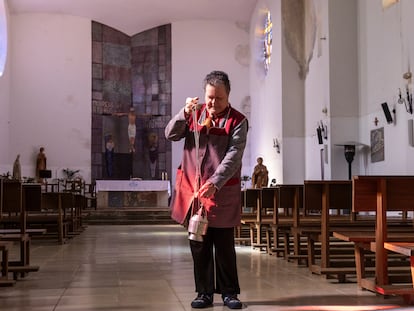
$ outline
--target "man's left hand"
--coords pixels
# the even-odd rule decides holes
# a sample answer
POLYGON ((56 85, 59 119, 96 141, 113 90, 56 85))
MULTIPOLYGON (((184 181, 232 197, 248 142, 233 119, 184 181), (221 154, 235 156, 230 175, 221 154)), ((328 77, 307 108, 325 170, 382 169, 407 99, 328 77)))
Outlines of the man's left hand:
POLYGON ((217 190, 217 189, 214 184, 207 182, 207 183, 203 185, 200 189, 198 193, 199 195, 199 197, 207 198, 211 198, 215 193, 217 190))

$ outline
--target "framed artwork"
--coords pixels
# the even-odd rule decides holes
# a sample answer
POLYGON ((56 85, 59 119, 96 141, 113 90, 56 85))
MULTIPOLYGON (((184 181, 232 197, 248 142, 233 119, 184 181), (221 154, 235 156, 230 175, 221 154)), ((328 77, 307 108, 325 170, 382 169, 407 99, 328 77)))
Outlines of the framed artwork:
POLYGON ((384 161, 384 127, 381 128, 372 130, 371 131, 370 139, 371 147, 371 161, 372 163, 377 162, 384 161))

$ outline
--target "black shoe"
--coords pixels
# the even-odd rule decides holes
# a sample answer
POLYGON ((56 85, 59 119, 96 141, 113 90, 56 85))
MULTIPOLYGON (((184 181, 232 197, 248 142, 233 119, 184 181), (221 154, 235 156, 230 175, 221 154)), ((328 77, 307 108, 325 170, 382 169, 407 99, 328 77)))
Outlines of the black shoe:
POLYGON ((238 299, 237 295, 233 294, 235 295, 222 295, 223 301, 225 306, 226 306, 230 309, 241 309, 242 307, 242 302, 238 299))
POLYGON ((199 293, 195 299, 191 302, 191 307, 200 309, 201 308, 206 308, 213 305, 213 295, 199 293))

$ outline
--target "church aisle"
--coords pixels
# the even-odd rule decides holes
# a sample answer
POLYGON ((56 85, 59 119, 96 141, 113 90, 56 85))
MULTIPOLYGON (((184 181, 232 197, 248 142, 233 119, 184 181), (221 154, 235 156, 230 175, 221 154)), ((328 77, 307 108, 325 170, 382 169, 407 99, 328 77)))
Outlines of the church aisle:
MULTIPOLYGON (((64 245, 58 245, 53 242, 34 240, 32 244, 32 264, 39 265, 41 270, 18 280, 15 286, 0 288, 0 310, 15 311, 87 311, 94 310, 111 311, 115 310, 126 311, 138 310, 151 311, 178 311, 191 310, 190 303, 195 296, 193 283, 192 262, 185 231, 182 227, 174 225, 155 226, 151 225, 131 226, 127 225, 113 226, 90 226, 81 234, 64 245)), ((305 268, 276 257, 261 253, 246 246, 239 246, 237 250, 240 283, 242 292, 240 298, 244 304, 244 309, 254 311, 287 310, 367 310, 394 309, 404 302, 398 297, 385 299, 368 292, 358 290, 355 283, 337 284, 335 280, 329 280, 311 273, 305 268)), ((228 310, 222 303, 219 295, 215 295, 214 307, 205 310, 228 310)))

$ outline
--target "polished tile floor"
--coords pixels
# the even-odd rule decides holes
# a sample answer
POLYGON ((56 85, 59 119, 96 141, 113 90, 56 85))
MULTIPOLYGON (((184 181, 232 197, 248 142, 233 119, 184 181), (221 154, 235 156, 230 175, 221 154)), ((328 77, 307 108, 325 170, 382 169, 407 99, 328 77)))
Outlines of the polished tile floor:
MULTIPOLYGON (((185 231, 182 227, 173 225, 155 226, 125 226, 88 226, 84 232, 72 239, 66 245, 58 245, 53 242, 34 240, 32 244, 32 263, 40 266, 40 270, 18 281, 14 287, 0 287, 0 310, 43 311, 82 311, 95 310, 110 311, 114 310, 127 311, 133 310, 154 311, 176 311, 191 310, 190 302, 195 297, 192 270, 192 263, 185 231)), ((312 275, 306 268, 252 249, 248 246, 239 246, 237 250, 240 283, 242 291, 240 297, 244 304, 243 309, 255 311, 282 310, 359 310, 404 309, 402 298, 394 297, 386 299, 369 292, 358 290, 355 283, 338 284, 335 280, 328 280, 320 276, 312 275)), ((219 295, 216 294, 214 306, 206 310, 228 310, 222 303, 219 295)))

